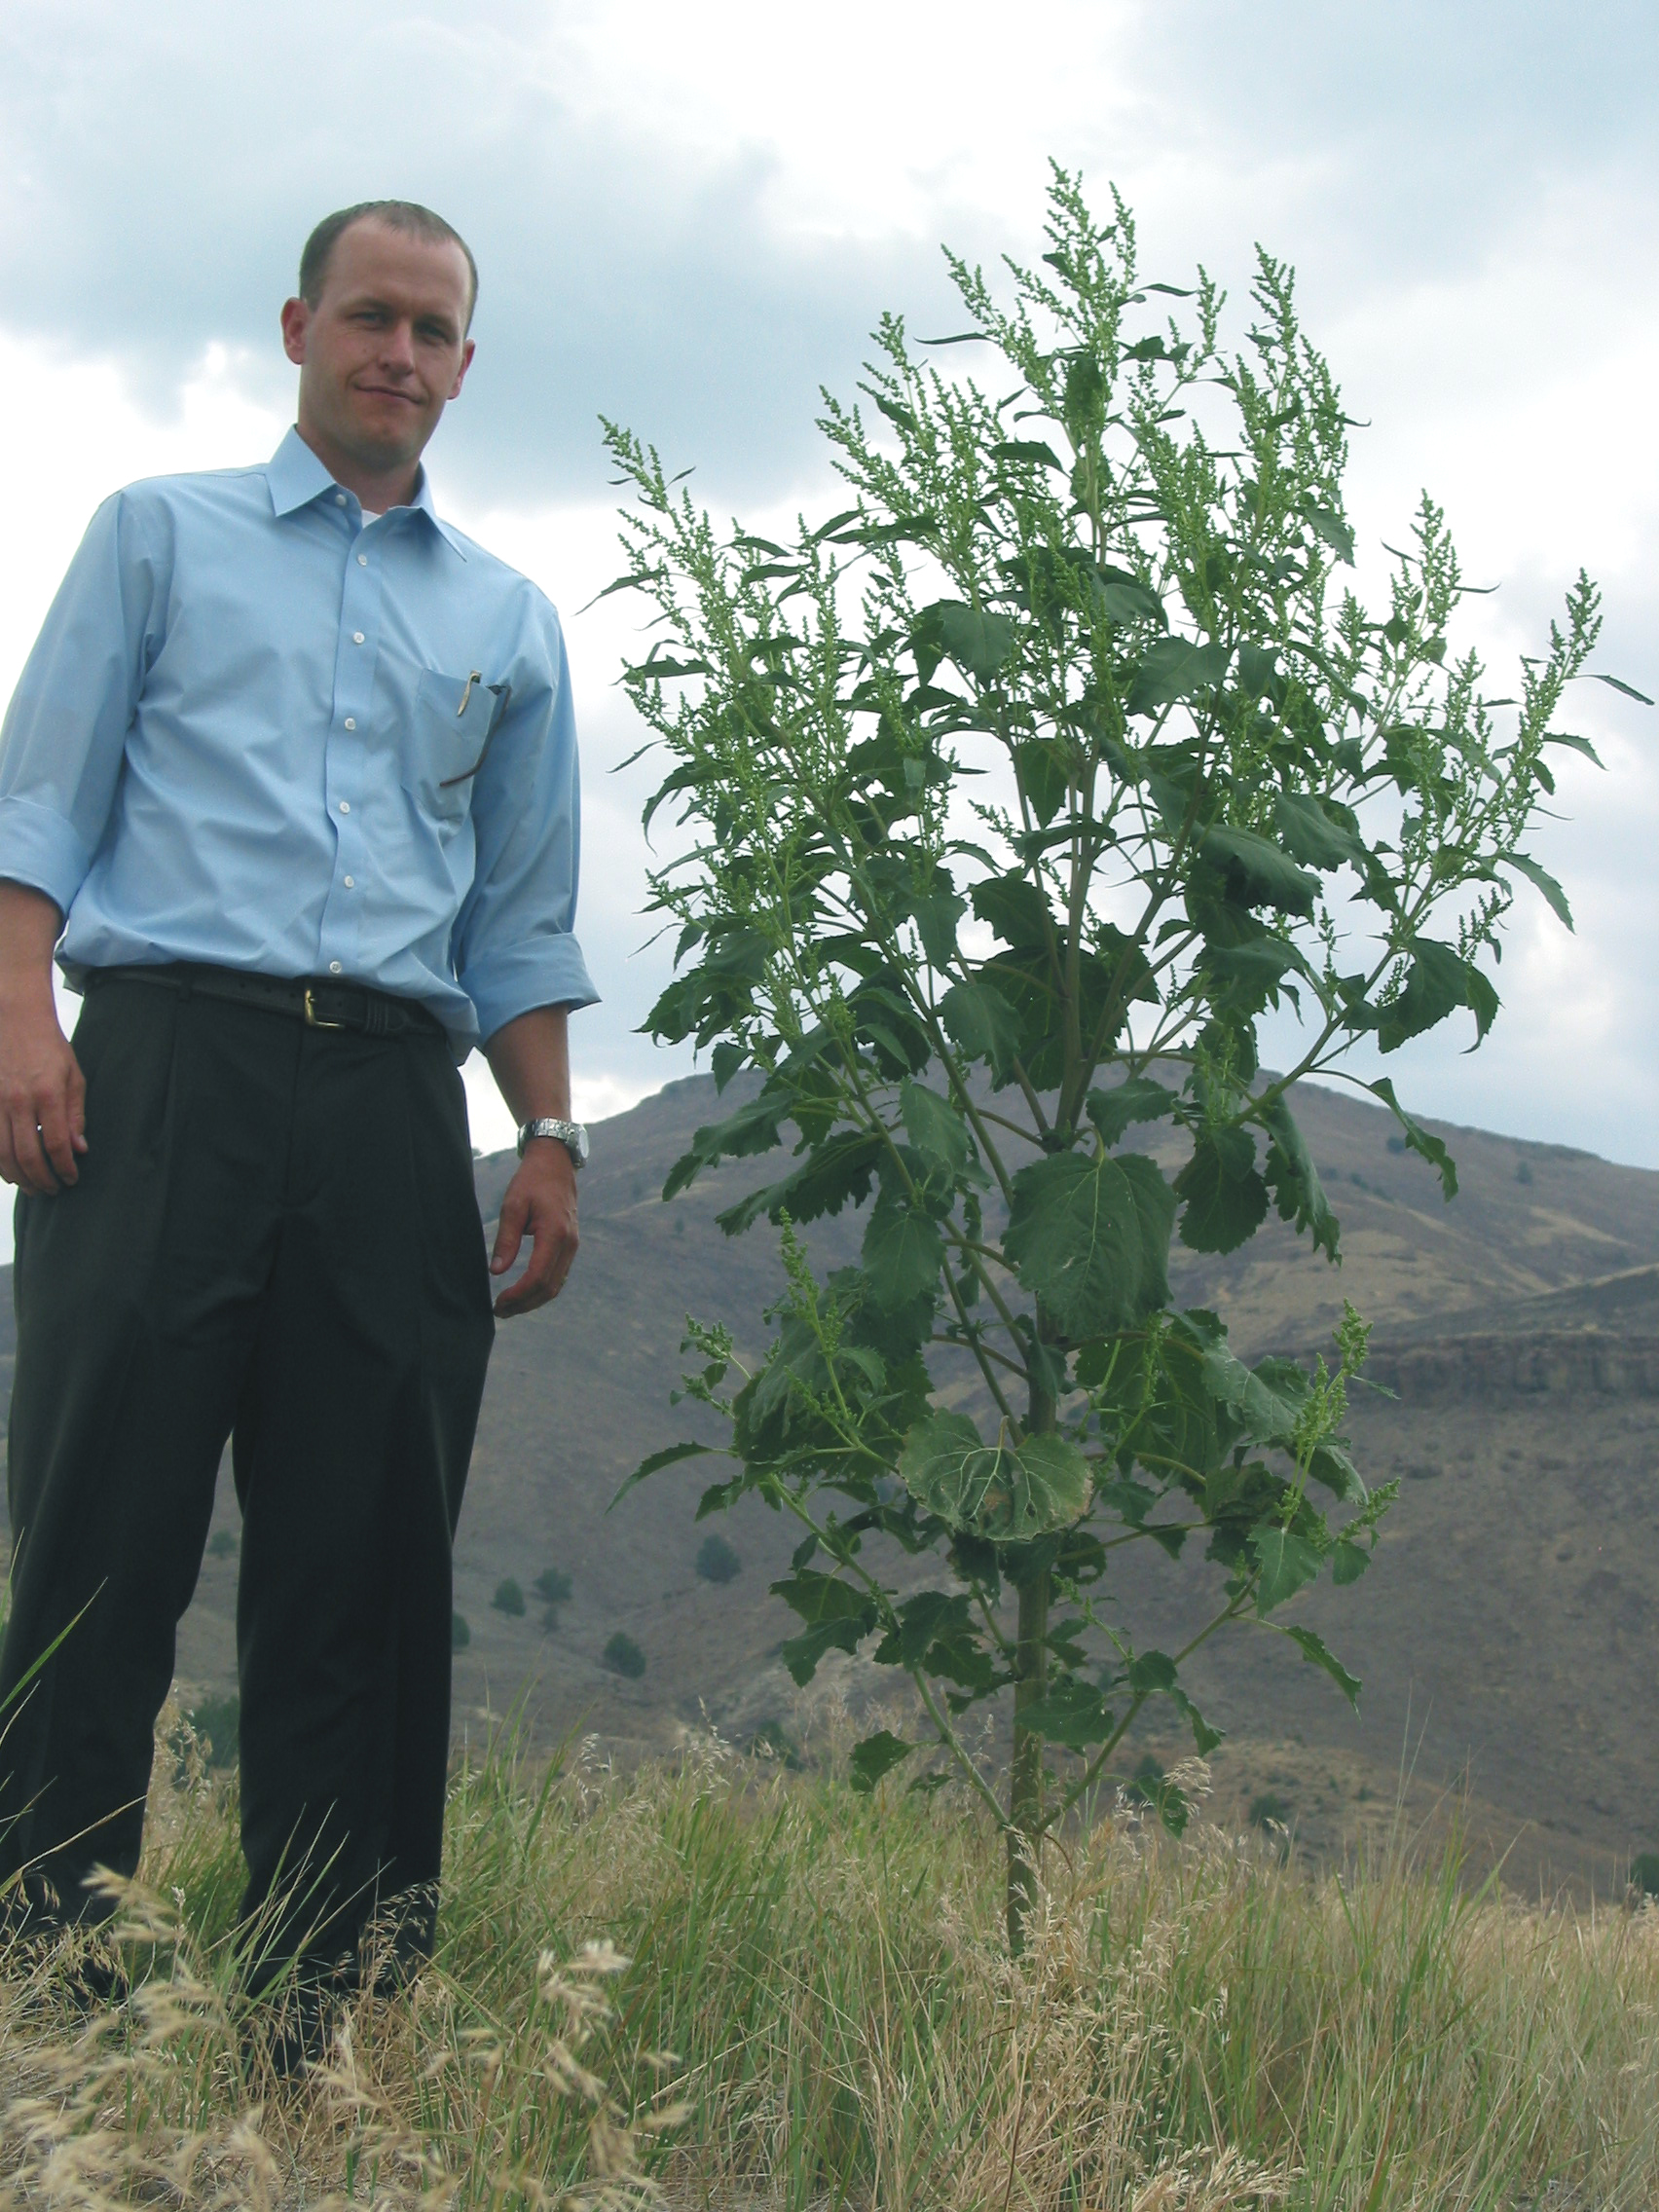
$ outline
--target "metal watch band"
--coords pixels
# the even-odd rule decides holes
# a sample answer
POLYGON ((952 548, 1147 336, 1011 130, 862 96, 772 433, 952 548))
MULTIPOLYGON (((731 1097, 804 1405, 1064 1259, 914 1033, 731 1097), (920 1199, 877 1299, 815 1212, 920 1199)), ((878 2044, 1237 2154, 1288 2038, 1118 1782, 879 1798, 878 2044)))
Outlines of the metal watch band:
POLYGON ((580 1168, 588 1159, 589 1147, 587 1132, 584 1125, 563 1119, 544 1117, 526 1122, 519 1129, 517 1147, 519 1158, 523 1158, 528 1143, 535 1138, 549 1138, 564 1145, 576 1168, 580 1168))

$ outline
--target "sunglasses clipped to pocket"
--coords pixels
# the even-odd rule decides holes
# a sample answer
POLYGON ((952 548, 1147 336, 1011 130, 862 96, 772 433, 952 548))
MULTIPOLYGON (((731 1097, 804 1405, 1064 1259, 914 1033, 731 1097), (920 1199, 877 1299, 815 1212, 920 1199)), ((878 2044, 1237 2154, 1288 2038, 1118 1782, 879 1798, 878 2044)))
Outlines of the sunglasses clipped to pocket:
POLYGON ((507 710, 512 694, 512 685, 506 682, 486 685, 482 682, 481 672, 474 670, 468 676, 457 712, 457 719, 464 717, 475 686, 491 693, 493 702, 478 756, 469 768, 455 776, 443 779, 438 788, 443 791, 463 784, 475 777, 484 763, 494 737, 507 710))

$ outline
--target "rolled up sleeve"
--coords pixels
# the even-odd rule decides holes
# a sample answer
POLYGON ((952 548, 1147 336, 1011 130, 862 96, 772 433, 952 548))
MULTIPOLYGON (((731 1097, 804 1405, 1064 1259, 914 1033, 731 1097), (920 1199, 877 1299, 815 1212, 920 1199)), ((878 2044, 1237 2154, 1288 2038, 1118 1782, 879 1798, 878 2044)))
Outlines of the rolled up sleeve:
POLYGON ((155 649, 166 588, 159 563, 128 494, 119 494, 100 506, 81 542, 18 682, 0 731, 0 877, 42 891, 67 915, 103 835, 117 787, 127 736, 155 649))
POLYGON ((538 596, 513 662, 513 694, 479 772, 471 809, 477 857, 473 886, 458 916, 453 943, 456 977, 476 1010, 481 1040, 487 1041, 506 1023, 536 1007, 592 1005, 598 998, 573 932, 579 875, 580 803, 576 734, 563 637, 556 613, 538 596))

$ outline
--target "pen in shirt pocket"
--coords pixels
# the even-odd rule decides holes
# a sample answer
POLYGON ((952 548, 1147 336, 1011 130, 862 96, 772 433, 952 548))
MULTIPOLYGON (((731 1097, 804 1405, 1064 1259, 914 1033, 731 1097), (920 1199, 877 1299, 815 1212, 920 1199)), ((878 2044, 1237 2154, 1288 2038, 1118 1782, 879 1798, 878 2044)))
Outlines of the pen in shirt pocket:
MULTIPOLYGON (((494 701, 481 749, 477 757, 468 769, 456 776, 442 780, 438 789, 452 788, 474 777, 482 766, 495 733, 505 714, 512 694, 511 682, 504 682, 484 686, 492 695, 494 701)), ((474 671, 469 674, 458 713, 458 718, 464 713, 473 685, 482 681, 480 672, 474 671)))

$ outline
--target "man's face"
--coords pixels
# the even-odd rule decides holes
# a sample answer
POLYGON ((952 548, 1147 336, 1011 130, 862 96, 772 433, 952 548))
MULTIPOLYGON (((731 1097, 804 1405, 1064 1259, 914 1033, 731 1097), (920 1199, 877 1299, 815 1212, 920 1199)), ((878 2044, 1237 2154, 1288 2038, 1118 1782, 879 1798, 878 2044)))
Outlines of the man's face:
POLYGON ((290 298, 281 314, 287 356, 301 367, 299 417, 302 432, 377 475, 412 464, 431 437, 447 402, 459 394, 474 348, 465 335, 470 273, 460 247, 397 231, 365 217, 341 234, 334 246, 317 305, 290 298))

